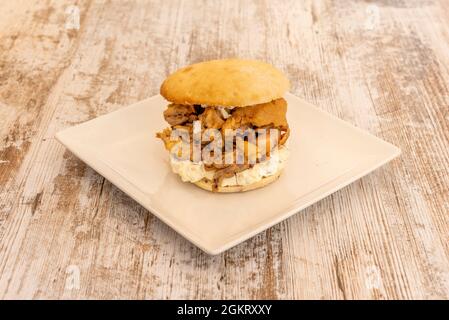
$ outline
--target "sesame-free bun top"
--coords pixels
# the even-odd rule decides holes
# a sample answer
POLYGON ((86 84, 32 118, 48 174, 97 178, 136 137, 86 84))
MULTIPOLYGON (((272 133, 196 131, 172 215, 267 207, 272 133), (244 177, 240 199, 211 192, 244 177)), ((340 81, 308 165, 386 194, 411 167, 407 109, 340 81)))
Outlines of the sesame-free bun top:
POLYGON ((211 106, 226 106, 243 107, 268 102, 282 97, 289 88, 289 81, 279 70, 268 64, 257 60, 227 59, 222 60, 215 60, 198 63, 180 69, 169 76, 163 83, 160 90, 162 96, 172 103, 192 105, 193 104, 199 104, 211 106))

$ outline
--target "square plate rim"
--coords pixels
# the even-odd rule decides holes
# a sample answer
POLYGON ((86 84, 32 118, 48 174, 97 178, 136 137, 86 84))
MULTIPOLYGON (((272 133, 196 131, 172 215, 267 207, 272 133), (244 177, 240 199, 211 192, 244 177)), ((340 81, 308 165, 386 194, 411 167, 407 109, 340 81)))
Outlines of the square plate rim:
MULTIPOLYGON (((388 157, 383 157, 381 161, 376 160, 368 166, 363 166, 363 169, 356 170, 358 166, 328 182, 336 185, 324 192, 320 192, 317 196, 312 196, 306 203, 299 205, 293 203, 291 208, 278 216, 268 219, 244 234, 235 236, 230 240, 220 245, 212 246, 205 245, 200 237, 170 220, 163 214, 144 201, 146 195, 136 186, 129 182, 127 178, 113 170, 109 165, 99 158, 91 155, 89 149, 81 145, 77 145, 77 141, 70 138, 70 132, 88 123, 97 122, 100 118, 104 119, 116 113, 124 112, 128 109, 149 101, 162 98, 157 94, 97 117, 64 129, 57 132, 55 135, 56 140, 95 171, 113 184, 119 189, 141 205, 163 222, 187 240, 208 254, 213 255, 217 255, 251 238, 261 232, 283 221, 313 204, 340 190, 389 162, 401 154, 400 148, 360 128, 355 126, 290 93, 286 93, 285 97, 287 97, 314 109, 314 111, 318 112, 326 117, 338 122, 342 125, 356 131, 361 134, 379 143, 386 145, 392 150, 388 157), (346 179, 342 177, 348 174, 355 170, 358 173, 352 174, 346 179), (342 179, 342 182, 335 182, 342 179)), ((320 188, 300 197, 304 198, 322 188, 323 186, 318 187, 320 188)))

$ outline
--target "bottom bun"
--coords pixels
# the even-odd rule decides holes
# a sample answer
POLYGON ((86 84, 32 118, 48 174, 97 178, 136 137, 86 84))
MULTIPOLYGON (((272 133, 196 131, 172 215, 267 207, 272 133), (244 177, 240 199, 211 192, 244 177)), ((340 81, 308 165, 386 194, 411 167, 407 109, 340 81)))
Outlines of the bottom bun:
POLYGON ((278 179, 282 172, 282 169, 273 175, 265 177, 258 181, 254 183, 246 185, 222 186, 218 186, 216 190, 213 190, 213 183, 211 180, 204 178, 201 180, 194 183, 197 186, 208 191, 223 193, 230 193, 243 192, 261 188, 273 182, 278 179))

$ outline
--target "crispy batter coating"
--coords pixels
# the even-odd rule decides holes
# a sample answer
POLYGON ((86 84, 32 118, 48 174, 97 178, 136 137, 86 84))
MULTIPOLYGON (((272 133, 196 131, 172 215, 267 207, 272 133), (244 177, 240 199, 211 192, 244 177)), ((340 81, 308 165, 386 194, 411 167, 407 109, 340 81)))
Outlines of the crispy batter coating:
POLYGON ((195 112, 194 106, 188 105, 170 104, 164 112, 164 118, 171 126, 183 124, 187 122, 193 122, 198 118, 195 112))
MULTIPOLYGON (((257 145, 245 140, 243 146, 244 164, 226 164, 224 161, 220 164, 212 163, 207 165, 207 168, 217 170, 215 174, 214 180, 217 181, 246 169, 250 166, 248 159, 256 155, 257 161, 262 161, 270 156, 271 151, 277 144, 281 145, 285 143, 289 136, 289 129, 286 117, 287 105, 286 101, 281 98, 269 102, 241 108, 235 108, 229 111, 230 115, 225 119, 223 114, 218 107, 209 106, 205 107, 175 104, 170 104, 164 112, 164 116, 167 122, 171 124, 171 128, 167 128, 161 132, 157 133, 157 137, 163 140, 165 146, 169 151, 178 141, 174 141, 170 140, 171 129, 181 129, 188 130, 192 135, 192 122, 196 120, 200 120, 202 125, 202 133, 207 129, 221 129, 224 141, 225 137, 224 134, 226 129, 230 129, 234 130, 239 129, 257 129, 261 128, 270 129, 277 129, 279 135, 277 140, 270 141, 270 131, 264 136, 257 136, 257 145)), ((236 144, 233 154, 234 160, 236 148, 241 148, 236 144)), ((223 152, 222 156, 224 160, 225 153, 223 152)))
POLYGON ((288 126, 286 116, 287 104, 285 100, 281 98, 270 102, 246 107, 233 110, 231 117, 227 119, 222 128, 222 130, 229 129, 237 129, 248 125, 259 128, 269 126, 286 130, 288 126))
POLYGON ((223 118, 221 113, 215 108, 210 107, 205 109, 203 113, 199 116, 199 120, 200 120, 204 128, 207 128, 220 129, 226 121, 223 118))

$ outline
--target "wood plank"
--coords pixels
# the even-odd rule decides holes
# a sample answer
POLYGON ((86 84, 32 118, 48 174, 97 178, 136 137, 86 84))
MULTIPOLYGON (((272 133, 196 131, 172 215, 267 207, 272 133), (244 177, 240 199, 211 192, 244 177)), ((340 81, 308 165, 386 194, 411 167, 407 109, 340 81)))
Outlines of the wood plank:
POLYGON ((66 29, 67 9, 72 1, 4 1, 0 9, 0 298, 147 298, 179 299, 228 298, 363 299, 449 299, 449 68, 449 9, 444 0, 381 1, 329 0, 249 2, 176 1, 76 1, 80 14, 80 29, 66 29), (155 94, 166 75, 177 68, 193 62, 231 56, 263 59, 281 68, 291 80, 293 93, 308 100, 323 109, 400 147, 404 153, 393 162, 248 241, 218 256, 208 256, 182 238, 57 143, 53 136, 59 130, 112 111, 155 94))

